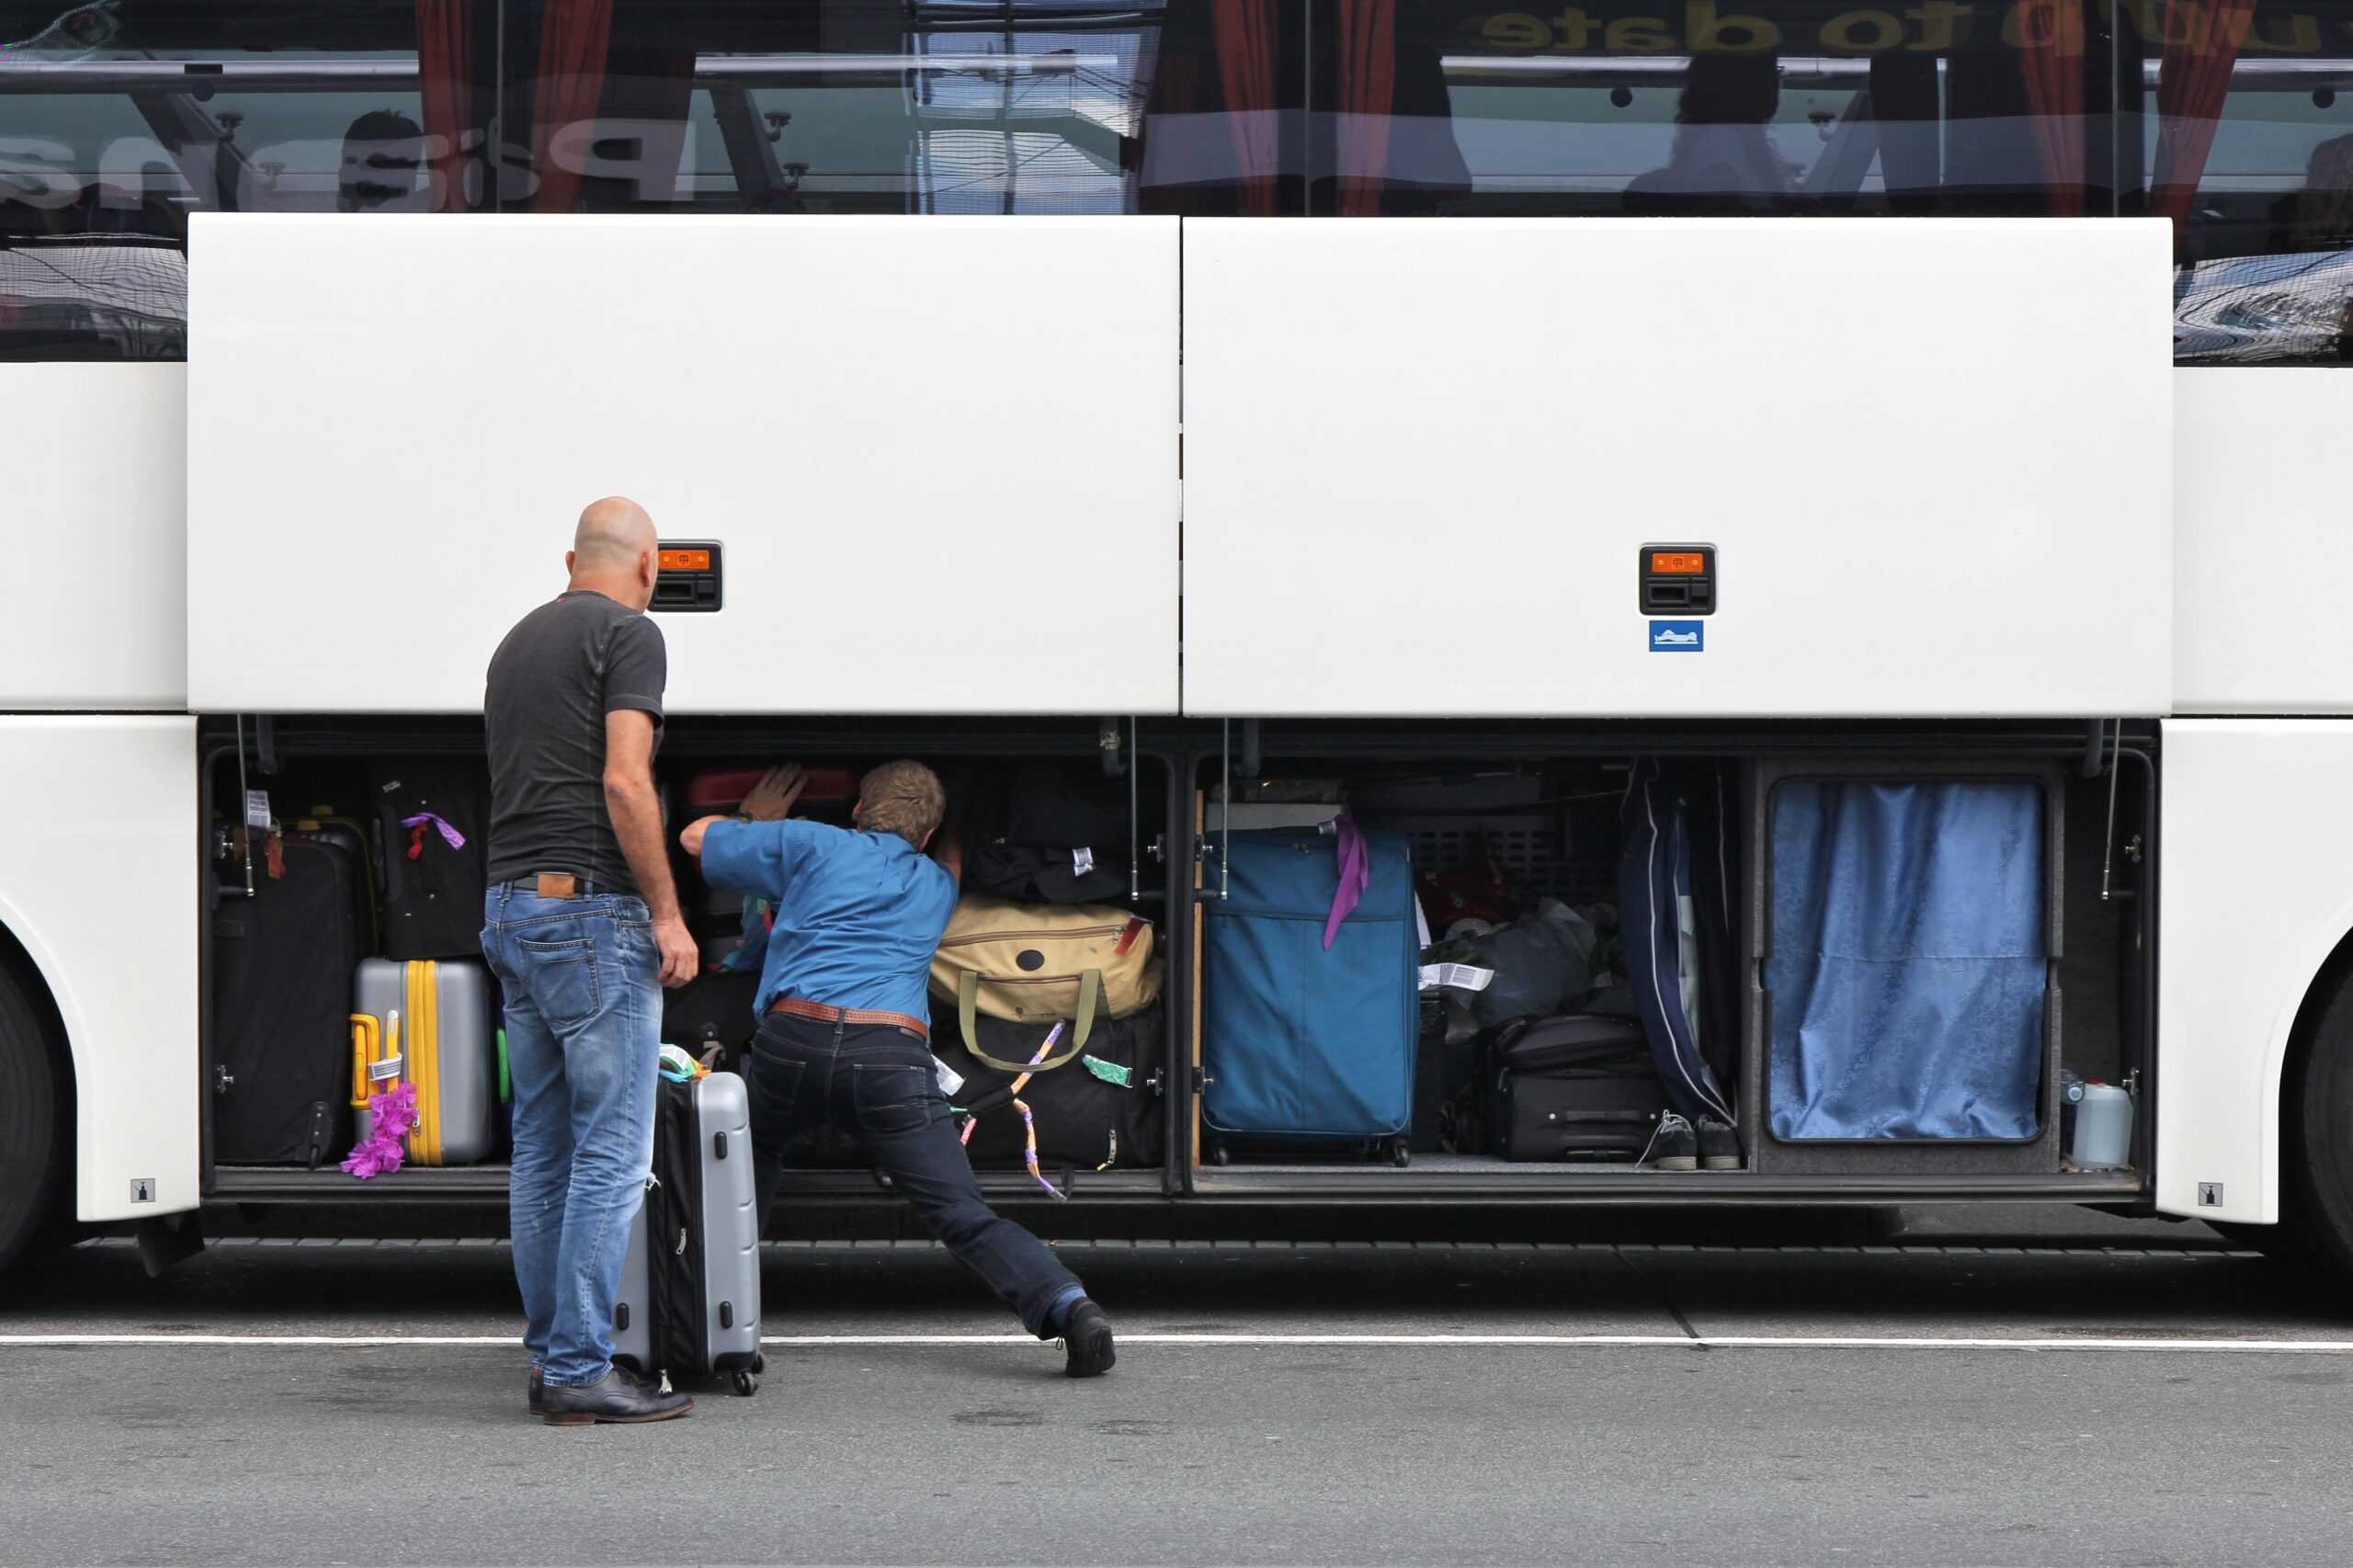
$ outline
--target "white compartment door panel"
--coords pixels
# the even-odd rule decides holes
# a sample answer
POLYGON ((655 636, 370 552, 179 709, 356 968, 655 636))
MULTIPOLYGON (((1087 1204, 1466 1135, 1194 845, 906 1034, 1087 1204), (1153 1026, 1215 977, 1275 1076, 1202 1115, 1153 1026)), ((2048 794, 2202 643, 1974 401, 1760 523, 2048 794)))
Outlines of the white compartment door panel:
POLYGON ((1441 222, 1188 221, 1185 227, 1186 710, 1211 715, 2148 715, 2166 710, 2172 670, 2169 238, 2157 222, 1471 220, 1441 222), (1655 650, 1636 578, 1642 546, 1715 545, 1720 597, 1697 646, 1677 628, 1655 650))
POLYGON ((665 539, 722 543, 724 608, 716 614, 664 614, 674 712, 1173 712, 1177 705, 1177 223, 1172 219, 472 217, 199 214, 193 224, 188 429, 188 691, 199 711, 478 712, 486 660, 511 623, 563 587, 562 557, 581 506, 613 492, 647 504, 665 539))

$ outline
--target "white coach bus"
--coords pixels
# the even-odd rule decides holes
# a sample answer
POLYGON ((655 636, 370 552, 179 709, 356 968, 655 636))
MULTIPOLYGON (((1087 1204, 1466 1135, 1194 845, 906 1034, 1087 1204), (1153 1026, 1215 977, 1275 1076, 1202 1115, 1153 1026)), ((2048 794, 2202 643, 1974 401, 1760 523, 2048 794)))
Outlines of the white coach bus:
MULTIPOLYGON (((222 1133, 240 1094, 351 1048, 272 1017, 284 994, 223 980, 288 841, 347 834, 373 947, 410 843, 374 803, 413 769, 478 767, 483 668, 505 629, 556 589, 571 517, 591 496, 637 496, 680 554, 657 602, 672 660, 660 778, 676 813, 724 767, 926 756, 955 778, 1058 758, 1129 796, 1120 903, 1162 940, 1150 1155, 1048 1172, 1072 1201, 1205 1205, 2072 1202, 2210 1220, 2353 1260, 2353 657, 2323 600, 2353 559, 2342 450, 2353 419, 2353 5, 1968 0, 1877 9, 1781 0, 1640 0, 1550 12, 1449 0, 360 0, 355 3, 0 5, 0 402, 15 460, 0 529, 14 587, 0 630, 0 1262, 83 1223, 134 1221, 166 1253, 206 1201, 487 1199, 505 1189, 496 1158, 355 1180, 323 1133, 304 1160, 241 1157, 222 1133), (1628 805, 1659 777, 1692 780, 1683 1017, 1733 1119, 1738 1154, 1690 1172, 1620 1159, 1503 1159, 1480 1121, 1479 992, 1428 995, 1418 1119, 1386 1156, 1222 1135, 1201 933, 1233 827, 1334 813, 1405 835, 1437 959, 1479 953, 1497 925, 1577 913, 1579 996, 1626 971, 1628 805), (2131 1112, 2126 1146, 2083 1159, 2078 1083, 2131 1112), (1924 980, 1901 994, 1849 980, 1875 963, 1924 980)), ((822 1157, 791 1173, 791 1203, 875 1198, 870 1173, 822 1157)), ((988 1175, 1000 1196, 1041 1195, 1017 1167, 988 1175)))

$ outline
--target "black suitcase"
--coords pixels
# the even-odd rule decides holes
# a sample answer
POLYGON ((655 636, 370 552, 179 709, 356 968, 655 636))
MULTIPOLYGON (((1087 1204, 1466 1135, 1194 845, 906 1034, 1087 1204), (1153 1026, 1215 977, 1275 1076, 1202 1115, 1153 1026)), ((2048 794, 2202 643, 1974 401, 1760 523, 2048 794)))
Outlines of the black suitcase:
POLYGON ((647 1374, 730 1374, 738 1394, 753 1394, 765 1364, 761 1349, 760 1215, 756 1213, 745 1085, 733 1073, 714 1072, 688 1084, 664 1077, 657 1085, 653 1163, 643 1204, 626 1249, 611 1334, 615 1358, 647 1374))
POLYGON ((315 1167, 341 1157, 351 1142, 352 976, 362 955, 355 912, 364 870, 347 846, 318 836, 294 835, 281 840, 282 875, 273 878, 256 866, 255 896, 244 899, 241 883, 228 889, 213 917, 213 1159, 224 1165, 294 1164, 315 1167))
MULTIPOLYGON (((1035 1073, 1018 1097, 1029 1107, 1037 1135, 1040 1165, 1045 1169, 1155 1167, 1163 1164, 1163 1015, 1154 1006, 1123 1019, 1096 1019, 1084 1049, 1073 1048, 1068 1025, 1049 1061, 1058 1063, 1035 1073)), ((1026 1162, 1027 1131, 1010 1088, 1018 1074, 978 1060, 962 1043, 954 1002, 936 1003, 932 1044, 936 1056, 963 1082, 949 1097, 952 1105, 974 1118, 967 1152, 974 1169, 1020 1169, 1026 1162)), ((1027 1063, 1052 1028, 983 1017, 975 1020, 980 1050, 1002 1063, 1027 1063)))
POLYGON ((378 829, 383 882, 383 956, 401 960, 480 958, 486 877, 486 853, 491 796, 488 771, 483 763, 423 756, 381 765, 375 775, 378 829))
POLYGON ((1642 1025, 1632 1020, 1581 1015, 1517 1020, 1498 1030, 1489 1047, 1487 1130, 1498 1154, 1509 1161, 1637 1161, 1646 1153, 1667 1103, 1642 1025))

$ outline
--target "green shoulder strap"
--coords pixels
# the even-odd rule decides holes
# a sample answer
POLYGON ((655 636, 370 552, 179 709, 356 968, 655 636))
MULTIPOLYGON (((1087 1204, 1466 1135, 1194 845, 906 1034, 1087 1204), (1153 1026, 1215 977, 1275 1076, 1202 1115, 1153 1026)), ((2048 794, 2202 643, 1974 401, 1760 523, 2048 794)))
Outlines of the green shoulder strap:
POLYGON ((979 976, 971 971, 959 976, 959 1020, 964 1044, 971 1056, 992 1069, 1007 1074, 1041 1073, 1060 1067, 1076 1058, 1084 1051, 1099 1002, 1101 978, 1099 971, 1088 970, 1082 976, 1078 1017, 1071 1043, 1066 1051, 1035 1064, 1001 1060, 986 1053, 978 1046, 976 1027, 979 976))

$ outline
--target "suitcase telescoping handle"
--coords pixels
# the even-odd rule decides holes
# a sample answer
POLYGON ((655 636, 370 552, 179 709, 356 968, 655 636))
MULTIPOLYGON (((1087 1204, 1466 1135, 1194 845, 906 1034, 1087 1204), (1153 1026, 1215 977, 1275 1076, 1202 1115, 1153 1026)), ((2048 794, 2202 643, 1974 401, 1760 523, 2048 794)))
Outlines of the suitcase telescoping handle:
POLYGON ((352 1082, 350 1106, 354 1108, 367 1109, 371 1094, 384 1092, 400 1077, 403 1064, 399 1051, 399 1013, 392 1012, 385 1026, 370 1014, 350 1014, 352 1042, 352 1082))

